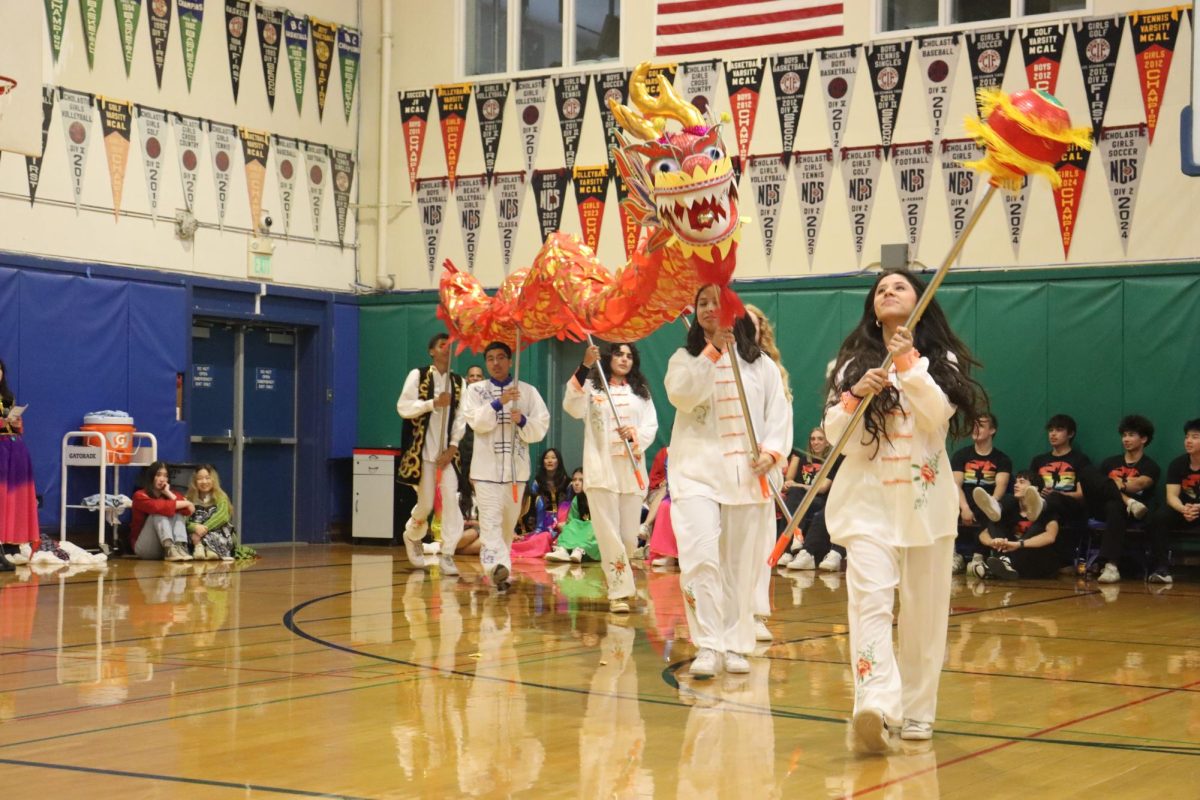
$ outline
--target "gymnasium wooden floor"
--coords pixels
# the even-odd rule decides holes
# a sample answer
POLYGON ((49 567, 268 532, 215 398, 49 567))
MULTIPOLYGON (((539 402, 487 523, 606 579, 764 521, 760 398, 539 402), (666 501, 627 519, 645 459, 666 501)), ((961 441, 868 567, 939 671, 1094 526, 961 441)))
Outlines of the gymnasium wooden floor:
POLYGON ((775 643, 753 662, 752 674, 691 683, 685 672, 690 656, 675 570, 638 575, 648 607, 624 621, 607 615, 598 567, 521 565, 510 596, 495 597, 466 558, 458 580, 412 571, 398 549, 338 546, 263 548, 261 560, 249 566, 115 561, 104 572, 0 573, 0 791, 6 797, 229 797, 266 796, 384 798, 503 797, 602 797, 1165 798, 1200 798, 1200 585, 1183 582, 1151 590, 1137 579, 1101 589, 1071 580, 986 583, 957 579, 935 741, 880 757, 853 757, 845 747, 845 718, 851 705, 845 622, 846 591, 840 577, 807 573, 773 581, 775 643))

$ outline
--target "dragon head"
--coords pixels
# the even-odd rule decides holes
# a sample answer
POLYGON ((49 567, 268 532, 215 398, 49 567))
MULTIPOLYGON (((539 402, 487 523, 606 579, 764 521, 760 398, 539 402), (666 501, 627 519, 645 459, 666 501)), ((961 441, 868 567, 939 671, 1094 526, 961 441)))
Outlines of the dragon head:
POLYGON ((687 256, 696 255, 707 261, 724 260, 741 233, 736 205, 738 198, 732 163, 720 137, 720 123, 706 117, 694 106, 681 99, 665 75, 656 75, 657 95, 651 93, 648 83, 651 64, 643 61, 630 76, 629 95, 635 110, 610 100, 608 104, 619 126, 636 141, 621 136, 623 146, 613 149, 617 167, 629 190, 626 208, 642 226, 656 228, 648 244, 652 250, 674 239, 687 256), (666 132, 667 120, 675 120, 683 126, 681 131, 666 132))

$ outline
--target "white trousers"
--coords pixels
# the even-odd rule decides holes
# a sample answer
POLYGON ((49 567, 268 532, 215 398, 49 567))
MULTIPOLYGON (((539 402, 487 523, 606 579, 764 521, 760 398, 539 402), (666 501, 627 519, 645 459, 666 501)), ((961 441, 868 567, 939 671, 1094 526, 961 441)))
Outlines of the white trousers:
POLYGON ((773 572, 767 563, 773 550, 777 536, 774 511, 774 506, 771 506, 771 513, 765 515, 765 525, 760 528, 759 532, 760 540, 758 545, 759 549, 756 558, 755 573, 754 616, 765 618, 771 616, 770 588, 773 572))
POLYGON ((692 641, 697 647, 746 654, 751 652, 755 644, 753 619, 756 566, 760 565, 760 532, 769 521, 772 509, 771 504, 724 505, 704 497, 672 499, 671 516, 679 551, 680 580, 692 641))
POLYGON ((607 580, 609 599, 632 598, 636 592, 630 561, 636 543, 640 520, 642 497, 640 493, 617 493, 603 489, 589 489, 587 495, 595 535, 600 551, 603 571, 607 580))
MULTIPOLYGON (((441 474, 441 494, 442 498, 441 521, 441 553, 452 556, 463 532, 463 519, 459 501, 459 491, 457 475, 452 466, 448 465, 441 474)), ((417 499, 406 527, 406 532, 420 533, 420 538, 424 538, 425 528, 434 506, 437 478, 437 463, 425 460, 422 464, 421 480, 416 489, 417 499)))
POLYGON ((889 725, 900 725, 905 718, 933 724, 936 714, 937 694, 946 646, 954 537, 944 537, 927 546, 902 548, 885 544, 867 536, 855 536, 847 540, 847 563, 848 611, 852 656, 851 668, 856 686, 854 712, 869 708, 882 711, 889 725), (893 612, 897 587, 900 594, 900 609, 897 627, 899 654, 894 651, 892 633, 893 612))
MULTIPOLYGON (((490 576, 496 566, 502 564, 511 572, 511 544, 514 537, 514 530, 520 514, 520 500, 514 501, 512 495, 512 485, 508 483, 495 483, 477 480, 474 484, 479 520, 481 546, 480 560, 485 572, 490 576)), ((518 497, 522 494, 518 486, 518 497)))

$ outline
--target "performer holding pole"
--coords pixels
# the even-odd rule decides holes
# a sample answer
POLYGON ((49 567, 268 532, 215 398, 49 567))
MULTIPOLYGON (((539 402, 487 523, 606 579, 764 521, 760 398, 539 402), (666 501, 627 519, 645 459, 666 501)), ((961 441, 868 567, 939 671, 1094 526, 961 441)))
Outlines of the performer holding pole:
POLYGON ((720 292, 717 286, 704 285, 696 296, 697 324, 689 328, 686 346, 670 358, 664 386, 676 412, 671 443, 671 466, 668 477, 686 610, 697 654, 689 670, 695 678, 712 677, 721 667, 736 674, 750 671, 745 655, 754 648, 753 595, 757 568, 762 567, 758 539, 750 533, 770 525, 771 503, 760 487, 759 477, 777 469, 792 447, 792 416, 777 365, 756 346, 753 323, 744 314, 729 328, 720 327, 720 292), (748 417, 736 390, 729 359, 741 359, 748 417), (748 423, 758 433, 759 456, 753 460, 745 441, 748 423))
POLYGON ((636 539, 647 480, 643 453, 656 435, 658 427, 656 410, 640 366, 640 355, 632 343, 612 344, 603 355, 589 335, 589 343, 582 363, 565 387, 563 411, 585 423, 583 478, 608 590, 610 612, 629 613, 636 592, 629 558, 636 546, 636 539))

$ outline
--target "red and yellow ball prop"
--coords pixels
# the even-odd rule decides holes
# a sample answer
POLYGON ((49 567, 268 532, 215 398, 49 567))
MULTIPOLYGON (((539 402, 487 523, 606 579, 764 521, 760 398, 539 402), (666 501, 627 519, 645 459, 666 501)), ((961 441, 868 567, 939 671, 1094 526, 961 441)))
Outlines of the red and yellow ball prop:
POLYGON ((1042 90, 1024 90, 1009 94, 993 89, 984 89, 978 95, 984 120, 969 118, 965 123, 968 131, 987 151, 984 159, 967 165, 990 174, 993 183, 1005 188, 1017 189, 1026 175, 1043 175, 1054 186, 1060 184, 1056 166, 1072 144, 1089 150, 1092 145, 1091 128, 1072 128, 1068 112, 1054 96, 1042 90))

